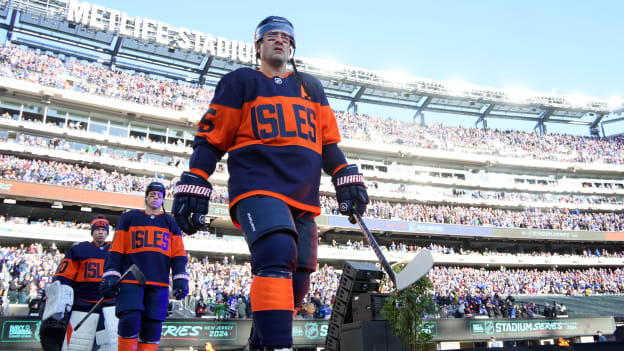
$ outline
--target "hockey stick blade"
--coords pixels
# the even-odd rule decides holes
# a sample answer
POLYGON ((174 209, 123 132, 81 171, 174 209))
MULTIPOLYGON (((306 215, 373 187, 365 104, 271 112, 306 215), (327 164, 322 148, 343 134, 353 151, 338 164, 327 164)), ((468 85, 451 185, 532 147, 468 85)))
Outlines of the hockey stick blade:
POLYGON ((133 264, 129 267, 128 271, 132 272, 133 275, 138 282, 141 286, 145 285, 146 280, 144 275, 142 271, 135 265, 137 264, 133 264))
POLYGON ((396 274, 396 287, 399 291, 404 289, 416 282, 428 273, 428 272, 432 267, 434 262, 433 257, 430 251, 426 249, 423 249, 408 263, 402 271, 396 274))

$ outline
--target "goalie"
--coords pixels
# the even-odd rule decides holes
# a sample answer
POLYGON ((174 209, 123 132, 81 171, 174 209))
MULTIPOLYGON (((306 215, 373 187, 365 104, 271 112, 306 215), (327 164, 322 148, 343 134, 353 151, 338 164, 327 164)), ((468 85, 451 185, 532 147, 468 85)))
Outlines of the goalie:
POLYGON ((106 241, 109 231, 109 221, 101 215, 91 221, 91 231, 92 241, 86 241, 74 244, 66 253, 53 278, 53 282, 46 287, 46 293, 47 301, 42 316, 42 323, 40 331, 40 338, 42 346, 45 351, 55 351, 92 350, 94 342, 99 346, 98 351, 117 351, 117 329, 118 321, 115 315, 115 299, 104 300, 103 304, 89 316, 78 330, 74 330, 74 326, 86 316, 88 312, 98 301, 102 296, 99 289, 102 278, 105 257, 110 247, 110 242, 106 241))

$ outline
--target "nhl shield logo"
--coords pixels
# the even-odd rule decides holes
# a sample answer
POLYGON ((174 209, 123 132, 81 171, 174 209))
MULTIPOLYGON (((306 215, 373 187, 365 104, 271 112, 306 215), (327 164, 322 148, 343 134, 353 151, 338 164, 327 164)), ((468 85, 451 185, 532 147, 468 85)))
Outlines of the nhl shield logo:
POLYGON ((319 336, 319 328, 318 324, 314 323, 306 323, 305 326, 305 335, 306 337, 311 339, 318 338, 319 336))
POLYGON ((279 85, 281 85, 283 82, 281 78, 282 77, 274 77, 274 82, 279 85))

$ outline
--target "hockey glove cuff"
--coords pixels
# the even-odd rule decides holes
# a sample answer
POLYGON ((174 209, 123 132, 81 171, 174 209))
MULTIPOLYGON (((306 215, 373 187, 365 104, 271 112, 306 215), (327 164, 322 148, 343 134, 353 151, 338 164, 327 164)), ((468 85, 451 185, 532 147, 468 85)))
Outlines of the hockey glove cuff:
POLYGON ((184 299, 188 294, 189 293, 188 280, 188 276, 184 274, 178 274, 173 277, 173 296, 178 300, 184 299))
POLYGON ((199 230, 203 229, 205 225, 205 217, 208 212, 209 206, 209 200, 213 189, 211 184, 202 177, 193 173, 185 171, 181 176, 175 187, 172 213, 178 225, 182 231, 188 234, 193 234, 199 230))
POLYGON ((119 280, 121 276, 120 272, 114 271, 108 271, 103 274, 102 281, 100 285, 100 292, 105 299, 111 299, 116 297, 119 293, 119 280))
POLYGON ((366 206, 369 202, 369 200, 363 176, 358 170, 357 164, 350 164, 341 169, 332 176, 332 182, 335 187, 337 200, 339 205, 339 210, 341 214, 349 216, 349 221, 353 224, 357 223, 356 222, 352 215, 354 211, 362 215, 366 210, 366 206))

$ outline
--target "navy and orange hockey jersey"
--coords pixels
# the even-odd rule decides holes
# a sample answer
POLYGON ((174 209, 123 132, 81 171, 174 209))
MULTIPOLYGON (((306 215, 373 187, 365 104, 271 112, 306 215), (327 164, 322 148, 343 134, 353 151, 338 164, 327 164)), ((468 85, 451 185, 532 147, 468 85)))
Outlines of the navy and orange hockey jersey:
MULTIPOLYGON (((187 257, 182 238, 182 233, 172 217, 162 212, 154 215, 149 215, 143 210, 136 209, 124 213, 120 218, 115 230, 115 236, 104 265, 104 272, 113 271, 124 273, 132 264, 136 264, 145 276, 146 284, 169 287, 169 276, 170 272, 175 276, 179 274, 186 274, 187 257)), ((123 282, 128 283, 138 283, 130 272, 123 282)))
POLYGON ((85 241, 73 244, 67 252, 59 265, 52 281, 58 280, 62 284, 69 285, 74 289, 74 300, 90 303, 96 303, 101 297, 99 288, 104 270, 104 261, 111 244, 110 242, 106 242, 104 246, 97 246, 94 242, 85 241))
POLYGON ((281 199, 293 207, 320 215, 319 186, 322 169, 333 171, 338 165, 347 163, 341 151, 335 166, 327 167, 323 158, 325 147, 340 142, 340 135, 336 120, 319 80, 313 76, 302 73, 312 96, 307 96, 296 75, 291 72, 282 77, 269 77, 260 71, 249 68, 240 68, 222 77, 215 90, 215 94, 208 110, 198 125, 198 131, 194 141, 194 152, 190 160, 190 171, 207 179, 212 173, 219 158, 228 151, 229 190, 230 208, 242 199, 255 195, 266 195, 281 199))

